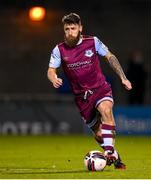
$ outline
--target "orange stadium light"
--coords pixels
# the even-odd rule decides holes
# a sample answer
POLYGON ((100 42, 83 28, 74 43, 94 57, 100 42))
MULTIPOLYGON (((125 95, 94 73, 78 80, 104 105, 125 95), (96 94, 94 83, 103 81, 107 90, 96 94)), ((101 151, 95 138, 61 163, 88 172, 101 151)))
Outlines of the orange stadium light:
POLYGON ((46 14, 46 12, 45 8, 38 6, 34 7, 33 6, 30 10, 29 8, 29 16, 31 20, 36 21, 40 21, 44 19, 46 14))

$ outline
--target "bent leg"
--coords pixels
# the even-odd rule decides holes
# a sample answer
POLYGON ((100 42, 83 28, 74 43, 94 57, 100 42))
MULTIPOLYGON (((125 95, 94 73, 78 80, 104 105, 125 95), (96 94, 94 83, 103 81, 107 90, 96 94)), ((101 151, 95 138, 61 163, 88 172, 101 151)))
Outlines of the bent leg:
POLYGON ((94 126, 91 127, 92 132, 93 130, 94 137, 98 144, 104 149, 104 142, 103 142, 101 130, 102 128, 101 116, 98 116, 96 123, 95 122, 94 126))
POLYGON ((108 165, 111 165, 113 162, 116 169, 124 169, 126 168, 125 164, 123 164, 119 155, 115 149, 114 145, 115 143, 115 122, 112 110, 113 106, 113 103, 111 101, 105 100, 100 103, 97 108, 100 113, 102 117, 101 134, 102 139, 105 152, 104 153, 107 157, 108 161, 108 165))
POLYGON ((105 100, 106 101, 102 101, 97 107, 97 109, 100 113, 102 117, 102 123, 101 130, 102 138, 104 143, 104 147, 105 151, 114 151, 114 147, 115 131, 115 121, 113 115, 112 109, 113 107, 113 103, 111 101, 105 100))

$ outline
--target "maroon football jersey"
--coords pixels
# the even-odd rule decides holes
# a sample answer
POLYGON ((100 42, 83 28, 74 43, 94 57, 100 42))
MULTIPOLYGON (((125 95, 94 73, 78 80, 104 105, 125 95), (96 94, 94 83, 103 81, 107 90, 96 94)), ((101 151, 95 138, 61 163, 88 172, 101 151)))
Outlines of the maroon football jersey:
POLYGON ((105 77, 102 72, 99 61, 99 56, 96 51, 95 47, 94 38, 92 37, 86 37, 82 39, 82 43, 79 44, 74 47, 70 47, 65 44, 64 42, 58 45, 58 47, 60 51, 62 63, 62 68, 63 66, 64 71, 68 78, 71 84, 74 94, 77 94, 82 93, 87 90, 99 87, 104 85, 106 80, 105 81, 105 77))

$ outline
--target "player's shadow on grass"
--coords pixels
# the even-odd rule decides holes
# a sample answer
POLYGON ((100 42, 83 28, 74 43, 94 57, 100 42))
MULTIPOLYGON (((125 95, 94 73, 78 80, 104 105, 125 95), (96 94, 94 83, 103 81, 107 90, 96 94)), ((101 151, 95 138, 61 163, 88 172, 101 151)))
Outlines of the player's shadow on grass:
MULTIPOLYGON (((52 169, 46 168, 0 168, 0 172, 6 174, 63 174, 78 173, 89 173, 90 171, 84 169, 74 170, 56 170, 56 171, 52 169)), ((107 171, 108 171, 108 172, 112 170, 107 169, 109 170, 104 170, 107 171)))
POLYGON ((1 173, 12 174, 55 174, 64 173, 62 174, 67 173, 86 173, 89 171, 81 169, 79 170, 57 170, 59 171, 55 170, 57 171, 47 168, 4 168, 2 169, 1 167, 0 171, 1 173))
POLYGON ((65 174, 76 173, 85 173, 89 172, 85 170, 81 170, 77 171, 79 170, 67 171, 65 171, 61 170, 63 171, 59 171, 51 172, 53 171, 47 172, 39 172, 41 171, 37 172, 9 172, 9 174, 62 174, 60 173, 64 174, 67 173, 65 174))

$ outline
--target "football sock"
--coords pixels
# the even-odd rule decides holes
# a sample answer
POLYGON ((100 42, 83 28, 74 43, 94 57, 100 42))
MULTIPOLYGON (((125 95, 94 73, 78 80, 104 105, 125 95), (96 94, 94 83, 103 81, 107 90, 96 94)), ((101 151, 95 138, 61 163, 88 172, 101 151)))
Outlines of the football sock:
POLYGON ((102 124, 100 124, 99 127, 97 134, 95 134, 94 130, 93 132, 95 136, 95 139, 99 145, 100 146, 104 149, 104 141, 103 141, 101 129, 102 129, 102 124))
POLYGON ((110 152, 114 152, 114 148, 115 134, 115 126, 110 125, 106 124, 102 124, 102 135, 103 143, 102 145, 104 146, 104 150, 110 152))

